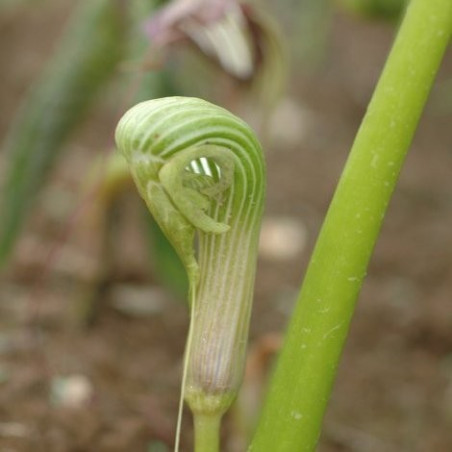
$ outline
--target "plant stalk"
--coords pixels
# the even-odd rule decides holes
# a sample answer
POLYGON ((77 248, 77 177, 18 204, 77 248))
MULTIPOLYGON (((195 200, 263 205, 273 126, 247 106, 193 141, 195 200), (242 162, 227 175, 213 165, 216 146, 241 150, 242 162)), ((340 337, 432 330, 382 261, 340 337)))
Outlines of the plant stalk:
POLYGON ((446 48, 450 40, 452 27, 452 2, 448 0, 412 0, 410 4, 387 62, 355 141, 318 239, 275 371, 259 424, 249 450, 259 452, 314 451, 320 435, 322 422, 354 308, 381 225, 407 151, 410 145, 427 98, 446 48))
POLYGON ((208 413, 205 414, 201 413, 195 413, 194 418, 195 452, 218 452, 220 445, 220 435, 221 415, 208 413))

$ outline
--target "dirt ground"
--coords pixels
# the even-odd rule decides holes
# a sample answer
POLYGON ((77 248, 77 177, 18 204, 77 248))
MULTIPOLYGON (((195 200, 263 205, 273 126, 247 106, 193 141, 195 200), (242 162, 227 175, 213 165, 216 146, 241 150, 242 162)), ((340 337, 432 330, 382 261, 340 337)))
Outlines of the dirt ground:
MULTIPOLYGON (((90 289, 89 270, 93 259, 80 244, 91 231, 83 231, 85 203, 80 201, 81 186, 95 151, 111 147, 115 121, 114 100, 105 100, 92 113, 90 120, 67 145, 67 151, 46 185, 0 285, 0 452, 169 451, 173 442, 180 382, 182 356, 188 324, 187 308, 179 298, 158 285, 158 279, 150 266, 135 219, 138 201, 131 201, 121 215, 112 272, 96 297, 96 317, 84 326, 82 299, 90 289)), ((452 450, 452 109, 452 57, 449 53, 412 147, 391 205, 361 294, 326 419, 319 448, 320 452, 446 452, 452 450)), ((266 212, 250 336, 251 352, 250 365, 258 366, 246 382, 247 391, 265 379, 267 354, 273 355, 287 322, 316 237, 347 154, 391 42, 393 28, 386 24, 365 22, 342 14, 334 15, 326 58, 316 70, 293 69, 288 95, 274 117, 267 140, 268 188, 266 212)), ((53 5, 0 16, 0 100, 0 132, 4 137, 19 101, 48 56, 68 13, 68 2, 53 5)), ((227 416, 224 434, 224 451, 243 451, 238 407, 227 416)), ((191 450, 191 420, 187 412, 184 419, 183 451, 191 450)))

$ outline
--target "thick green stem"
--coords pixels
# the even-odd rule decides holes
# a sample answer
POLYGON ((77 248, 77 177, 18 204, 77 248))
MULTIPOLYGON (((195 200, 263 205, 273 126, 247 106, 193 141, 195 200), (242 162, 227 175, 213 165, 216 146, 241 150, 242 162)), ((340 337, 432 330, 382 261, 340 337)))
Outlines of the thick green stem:
POLYGON ((278 451, 314 451, 320 434, 322 421, 356 301, 390 199, 408 148, 411 142, 433 81, 450 38, 452 27, 452 2, 448 0, 412 0, 368 110, 356 139, 318 239, 292 319, 281 355, 279 359, 257 431, 250 448, 255 452, 278 451))
POLYGON ((220 444, 220 435, 221 415, 211 414, 194 413, 195 445, 194 452, 218 452, 220 444))

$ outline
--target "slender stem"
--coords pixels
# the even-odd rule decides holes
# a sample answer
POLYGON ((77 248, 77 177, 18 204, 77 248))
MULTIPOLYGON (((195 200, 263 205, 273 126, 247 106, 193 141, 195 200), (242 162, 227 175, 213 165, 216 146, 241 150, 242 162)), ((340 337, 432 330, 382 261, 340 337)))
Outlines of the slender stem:
POLYGON ((219 451, 220 439, 220 433, 221 415, 208 413, 209 414, 199 413, 194 413, 195 444, 195 452, 215 452, 219 451))
POLYGON ((351 152, 317 242, 274 375, 257 431, 249 449, 257 452, 314 451, 320 434, 322 421, 355 305, 381 225, 407 150, 411 142, 430 89, 451 35, 452 25, 452 2, 448 0, 412 0, 351 152))

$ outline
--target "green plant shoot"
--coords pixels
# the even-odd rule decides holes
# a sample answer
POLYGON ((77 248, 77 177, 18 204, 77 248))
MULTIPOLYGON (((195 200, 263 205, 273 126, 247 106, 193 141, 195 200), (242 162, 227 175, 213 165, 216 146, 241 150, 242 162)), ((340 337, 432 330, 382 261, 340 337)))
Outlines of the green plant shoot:
POLYGON ((398 35, 355 141, 317 242, 291 322, 269 391, 262 416, 250 449, 257 452, 314 451, 319 438, 322 421, 355 305, 384 216, 431 87, 450 39, 452 30, 452 2, 448 0, 411 0, 398 35))
POLYGON ((140 103, 125 114, 118 125, 116 133, 117 146, 128 162, 138 189, 155 219, 178 253, 188 273, 190 286, 191 320, 186 350, 182 392, 194 415, 195 431, 195 451, 213 452, 219 449, 219 430, 221 418, 235 397, 242 379, 254 282, 257 249, 265 189, 265 167, 260 146, 252 131, 245 123, 222 108, 196 98, 169 97, 140 103), (199 244, 197 252, 194 246, 195 234, 199 244))

